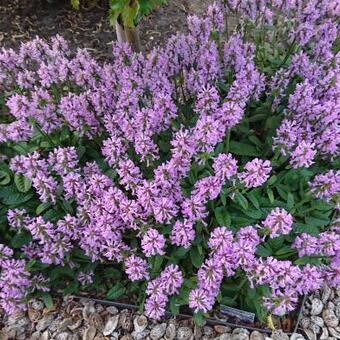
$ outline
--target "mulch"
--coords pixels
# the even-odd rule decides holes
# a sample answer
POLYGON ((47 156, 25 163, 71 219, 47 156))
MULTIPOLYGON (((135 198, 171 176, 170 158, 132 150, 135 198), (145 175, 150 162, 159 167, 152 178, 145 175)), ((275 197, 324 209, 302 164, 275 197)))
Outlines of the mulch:
MULTIPOLYGON (((80 0, 81 5, 79 10, 73 9, 70 4, 70 0, 0 0, 0 47, 17 48, 20 44, 37 36, 47 39, 52 36, 59 34, 66 38, 74 49, 78 47, 85 47, 99 59, 106 60, 111 56, 112 42, 116 39, 114 28, 110 26, 108 18, 109 7, 108 0, 80 0)), ((201 12, 208 1, 190 0, 169 0, 168 5, 160 8, 144 19, 140 26, 141 42, 144 50, 148 51, 155 46, 163 45, 171 35, 177 32, 186 30, 186 18, 188 14, 201 12)))

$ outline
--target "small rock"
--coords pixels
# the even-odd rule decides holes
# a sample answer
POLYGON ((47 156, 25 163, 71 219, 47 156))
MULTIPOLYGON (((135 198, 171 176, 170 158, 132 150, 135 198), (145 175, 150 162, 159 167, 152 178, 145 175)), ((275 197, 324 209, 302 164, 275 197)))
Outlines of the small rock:
POLYGON ((202 339, 203 335, 203 327, 199 326, 195 324, 194 327, 193 337, 195 340, 199 340, 202 339))
POLYGON ((107 312, 108 312, 113 315, 119 314, 117 313, 119 312, 118 309, 114 306, 110 306, 106 308, 107 312))
POLYGON ((102 318, 99 314, 95 312, 95 313, 90 314, 87 321, 88 321, 89 325, 93 326, 94 327, 98 330, 102 331, 104 327, 104 323, 102 318))
POLYGON ((157 340, 161 338, 165 334, 167 326, 166 323, 162 323, 162 324, 157 325, 153 328, 151 330, 150 334, 150 338, 153 340, 157 340))
POLYGON ((212 337, 216 334, 215 333, 212 327, 206 326, 204 326, 203 329, 203 333, 205 336, 212 337))
POLYGON ((41 336, 39 340, 49 340, 50 339, 49 332, 46 330, 41 336))
POLYGON ((134 326, 134 331, 137 333, 143 332, 147 326, 148 325, 148 321, 146 317, 144 315, 140 315, 135 318, 133 322, 134 326))
POLYGON ((320 334, 321 332, 321 327, 316 324, 312 323, 310 327, 311 330, 316 334, 320 334))
POLYGON ((320 340, 327 340, 329 337, 329 333, 327 327, 323 327, 321 337, 320 335, 320 340))
POLYGON ((77 320, 75 323, 74 323, 68 326, 68 329, 72 331, 73 331, 78 328, 79 328, 82 322, 82 319, 77 320))
POLYGON ((340 303, 337 303, 336 307, 335 308, 335 312, 336 316, 340 319, 340 303))
MULTIPOLYGON (((41 333, 38 331, 37 331, 33 333, 32 334, 30 338, 30 340, 37 340, 41 339, 41 333)), ((1 337, 0 335, 0 340, 5 340, 1 338, 1 337)))
MULTIPOLYGON (((119 340, 119 334, 120 336, 119 332, 115 332, 111 335, 110 340, 119 340)), ((126 335, 126 336, 124 336, 120 339, 124 339, 122 338, 126 337, 127 340, 130 340, 131 338, 131 336, 130 335, 126 335)))
POLYGON ((231 328, 227 326, 221 325, 216 325, 215 324, 214 329, 217 334, 222 334, 227 333, 231 331, 231 328))
POLYGON ((310 318, 306 317, 303 317, 300 321, 300 325, 303 329, 307 329, 310 325, 311 321, 310 318))
POLYGON ((96 334, 96 328, 92 326, 89 326, 85 331, 83 336, 83 340, 93 340, 96 334))
POLYGON ((264 340, 264 338, 265 338, 263 334, 257 331, 253 331, 250 336, 250 340, 264 340))
POLYGON ((132 332, 133 328, 133 322, 130 313, 126 310, 124 311, 122 311, 119 318, 119 327, 120 327, 124 330, 129 333, 132 332))
POLYGON ((113 333, 117 327, 118 326, 119 316, 117 315, 114 316, 109 318, 106 323, 103 330, 103 335, 106 336, 107 336, 113 333))
POLYGON ((332 289, 327 286, 325 286, 322 293, 322 298, 321 298, 323 303, 325 304, 329 299, 332 293, 332 289))
POLYGON ((164 339, 165 338, 167 340, 171 340, 175 339, 176 335, 176 326, 174 324, 170 323, 167 327, 166 330, 164 339))
POLYGON ((124 335, 124 336, 119 339, 121 340, 132 340, 133 338, 129 335, 124 335))
POLYGON ((177 332, 177 340, 188 340, 190 339, 192 335, 192 331, 191 328, 187 327, 180 327, 177 332))
POLYGON ((328 309, 332 310, 333 312, 335 309, 335 304, 331 301, 329 301, 327 305, 328 309))
POLYGON ((249 340, 249 335, 245 334, 233 334, 231 337, 232 340, 249 340))
POLYGON ((228 333, 227 333, 220 335, 218 338, 218 340, 230 340, 232 339, 232 335, 228 333))
POLYGON ((331 314, 324 317, 324 321, 328 327, 337 327, 339 324, 339 319, 335 314, 331 314))
POLYGON ((58 333, 61 332, 62 332, 68 328, 72 323, 72 318, 67 318, 63 320, 59 323, 58 328, 58 333))
POLYGON ((55 340, 71 340, 73 338, 72 334, 71 334, 67 332, 62 332, 58 334, 55 338, 55 340))
POLYGON ((241 328, 235 328, 232 333, 232 340, 249 340, 249 331, 247 329, 241 328))
POLYGON ((245 335, 249 335, 249 331, 247 329, 241 328, 235 328, 232 333, 234 335, 244 334, 245 335))
POLYGON ((43 318, 39 320, 36 326, 36 330, 41 332, 45 330, 48 326, 50 326, 54 318, 54 315, 50 314, 47 315, 43 317, 43 318))
POLYGON ((324 321, 321 317, 313 315, 312 317, 311 315, 311 321, 317 325, 321 327, 325 326, 324 325, 324 321))
POLYGON ((274 340, 289 340, 289 336, 286 334, 281 330, 277 330, 273 331, 273 332, 271 336, 273 339, 274 340))
POLYGON ((84 320, 86 321, 90 318, 88 317, 97 311, 96 310, 93 303, 87 302, 82 310, 82 315, 84 320))
POLYGON ((305 336, 304 338, 303 335, 297 333, 293 333, 290 338, 290 340, 305 340, 305 336))
POLYGON ((317 340, 316 334, 311 330, 309 329, 305 329, 304 332, 305 332, 308 339, 311 340, 317 340))
POLYGON ((95 307, 97 313, 99 313, 103 312, 105 308, 100 304, 97 304, 95 307))
POLYGON ((315 297, 312 301, 311 310, 311 315, 318 315, 322 312, 324 305, 320 299, 316 298, 315 297))
POLYGON ((138 340, 143 340, 147 338, 149 336, 150 332, 149 330, 145 329, 144 331, 140 332, 136 333, 138 332, 132 332, 132 334, 131 334, 133 339, 138 340))
POLYGON ((329 327, 328 330, 331 336, 337 339, 340 339, 340 330, 335 329, 337 328, 329 327))
POLYGON ((42 311, 44 308, 44 304, 43 302, 38 300, 33 300, 35 301, 32 301, 30 305, 32 309, 39 311, 42 311))

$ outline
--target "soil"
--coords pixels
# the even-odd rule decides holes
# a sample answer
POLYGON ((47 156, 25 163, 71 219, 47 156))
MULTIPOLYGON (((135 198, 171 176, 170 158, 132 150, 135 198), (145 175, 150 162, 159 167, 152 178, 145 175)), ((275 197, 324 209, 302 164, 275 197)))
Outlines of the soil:
MULTIPOLYGON (((108 59, 111 54, 112 42, 116 39, 114 29, 110 26, 108 18, 109 0, 80 0, 81 5, 79 10, 73 9, 70 4, 70 0, 0 0, 0 46, 14 48, 19 47, 21 43, 38 36, 46 39, 57 34, 61 35, 66 38, 74 49, 78 47, 85 47, 100 59, 108 59)), ((156 10, 142 21, 140 28, 141 40, 143 48, 146 52, 155 46, 163 45, 171 35, 177 32, 186 30, 186 16, 190 14, 202 14, 210 0, 168 0, 168 4, 156 10)))

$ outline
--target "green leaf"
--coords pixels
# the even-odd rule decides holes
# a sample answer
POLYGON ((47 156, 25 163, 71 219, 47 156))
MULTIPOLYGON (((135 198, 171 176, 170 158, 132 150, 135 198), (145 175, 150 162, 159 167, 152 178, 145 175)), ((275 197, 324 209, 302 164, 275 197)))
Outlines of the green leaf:
POLYGON ((277 176, 273 175, 274 176, 271 176, 267 182, 267 184, 271 186, 272 185, 277 181, 277 176))
POLYGON ((244 214, 254 219, 259 219, 263 218, 263 213, 261 209, 256 210, 252 209, 249 209, 244 211, 244 214))
POLYGON ((320 265, 322 262, 321 258, 317 257, 307 256, 305 256, 298 259, 294 262, 294 264, 299 265, 304 265, 309 264, 320 265))
POLYGON ((275 255, 279 256, 286 255, 284 256, 289 256, 297 252, 296 251, 296 250, 291 248, 290 246, 285 246, 275 252, 275 255))
POLYGON ((193 317, 194 321, 197 326, 202 327, 205 325, 205 320, 204 316, 202 312, 197 312, 199 313, 194 313, 193 317))
POLYGON ((30 189, 32 185, 32 181, 25 177, 26 176, 20 175, 15 174, 14 181, 18 190, 23 193, 25 193, 30 190, 30 189))
POLYGON ((120 271, 118 269, 112 268, 106 268, 104 272, 104 276, 107 278, 111 278, 117 280, 121 279, 122 275, 120 271))
POLYGON ((332 209, 333 207, 332 205, 327 202, 323 200, 317 200, 312 202, 312 206, 316 209, 322 211, 327 211, 332 209))
POLYGON ((311 217, 305 217, 305 223, 313 227, 322 227, 328 225, 330 221, 329 219, 322 219, 311 217))
POLYGON ((257 247, 256 254, 259 256, 263 257, 267 257, 272 255, 272 251, 269 249, 268 248, 270 247, 266 247, 263 245, 258 245, 257 247))
POLYGON ((177 297, 176 296, 172 296, 170 299, 170 301, 169 305, 171 313, 175 314, 173 315, 178 315, 180 311, 179 309, 179 305, 177 301, 177 297))
POLYGON ((48 309, 52 309, 54 305, 53 302, 52 296, 48 293, 47 292, 43 292, 42 294, 42 298, 45 305, 48 309))
POLYGON ((134 28, 135 26, 135 19, 139 10, 139 4, 137 0, 130 0, 129 4, 124 10, 121 14, 123 21, 125 27, 134 28))
POLYGON ((6 185, 11 182, 10 176, 7 172, 3 171, 0 171, 0 185, 6 185))
POLYGON ((78 292, 79 290, 79 282, 77 281, 73 281, 69 283, 68 283, 64 289, 63 292, 64 295, 74 294, 78 292))
POLYGON ((179 249, 178 247, 174 253, 175 258, 176 257, 180 257, 180 258, 185 256, 189 250, 190 249, 187 249, 183 247, 179 247, 179 249))
POLYGON ((114 300, 120 297, 125 293, 126 289, 122 283, 117 283, 111 288, 110 289, 107 293, 106 297, 111 300, 114 300))
POLYGON ((230 152, 236 154, 236 155, 247 156, 252 156, 254 157, 261 156, 261 153, 257 151, 257 150, 253 145, 249 144, 242 143, 233 141, 231 141, 229 147, 230 152))
POLYGON ((49 274, 50 280, 52 281, 61 279, 65 280, 65 276, 69 277, 74 279, 76 274, 71 268, 64 266, 66 267, 57 267, 51 270, 51 271, 49 274))
POLYGON ((45 203, 41 203, 36 209, 36 214, 39 215, 51 206, 51 203, 49 202, 45 203))
POLYGON ((200 268, 203 262, 204 257, 202 253, 201 255, 196 247, 192 247, 190 251, 190 256, 192 264, 197 268, 200 268))
POLYGON ((157 255, 152 258, 152 268, 151 266, 152 272, 157 273, 159 273, 163 262, 163 256, 162 256, 157 255))
POLYGON ((79 10, 79 3, 80 5, 79 0, 71 0, 71 5, 74 9, 79 10))
POLYGON ((260 208, 260 205, 253 191, 249 191, 251 192, 246 193, 246 196, 257 210, 258 209, 260 208))
POLYGON ((288 193, 287 198, 287 206, 288 210, 291 210, 294 206, 294 195, 292 193, 288 193))
POLYGON ((18 191, 15 184, 13 184, 8 186, 0 187, 0 197, 5 205, 16 206, 28 201, 29 200, 33 197, 33 193, 28 193, 26 194, 18 192, 18 191))
POLYGON ((237 191, 235 194, 235 201, 245 210, 247 210, 249 206, 246 197, 239 192, 237 191))
POLYGON ((222 206, 221 207, 217 207, 214 211, 217 222, 220 226, 223 226, 230 227, 231 223, 231 219, 230 215, 227 210, 226 207, 222 206))
POLYGON ((267 189, 267 194, 271 204, 275 203, 274 202, 274 195, 272 189, 268 188, 267 189))
POLYGON ((14 248, 20 248, 24 245, 28 244, 32 239, 31 233, 26 230, 22 230, 15 234, 11 241, 11 246, 14 248))
POLYGON ((319 230, 318 228, 313 226, 300 223, 295 223, 294 222, 293 227, 294 232, 299 233, 307 233, 311 235, 317 236, 319 234, 319 230))

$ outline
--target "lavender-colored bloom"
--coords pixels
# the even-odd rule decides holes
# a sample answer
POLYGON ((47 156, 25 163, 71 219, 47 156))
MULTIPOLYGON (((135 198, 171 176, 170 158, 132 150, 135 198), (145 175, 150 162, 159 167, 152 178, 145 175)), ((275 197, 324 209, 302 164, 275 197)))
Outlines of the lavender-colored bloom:
POLYGON ((316 154, 316 152, 314 149, 314 144, 312 143, 308 143, 304 141, 302 141, 291 154, 291 158, 290 163, 293 167, 294 168, 305 167, 309 167, 314 163, 313 160, 316 154))
POLYGON ((55 171, 60 175, 63 175, 71 171, 74 171, 76 167, 78 164, 78 156, 75 147, 62 148, 60 147, 53 150, 54 151, 49 153, 48 161, 50 165, 53 169, 55 171))
POLYGON ((170 238, 171 244, 179 246, 183 246, 184 248, 188 248, 191 246, 191 242, 194 240, 195 236, 195 230, 193 224, 193 222, 186 220, 182 221, 176 221, 171 232, 170 238))
POLYGON ((330 170, 329 172, 315 176, 313 180, 310 184, 311 189, 315 197, 328 200, 332 198, 334 194, 338 193, 340 190, 340 171, 338 171, 330 170))
POLYGON ((264 306, 271 312, 276 315, 282 316, 295 309, 298 302, 298 296, 296 292, 292 289, 287 289, 283 291, 283 292, 279 290, 274 291, 271 296, 272 297, 266 298, 264 298, 264 306))
POLYGON ((210 300, 208 296, 207 291, 201 288, 199 288, 192 290, 189 294, 189 307, 195 311, 196 313, 201 311, 202 312, 206 312, 212 309, 211 301, 210 300))
POLYGON ((0 269, 3 261, 9 259, 13 256, 13 252, 14 253, 12 249, 3 244, 0 244, 0 269))
POLYGON ((308 294, 320 288, 324 283, 323 271, 321 267, 313 266, 309 264, 307 264, 302 270, 302 275, 299 280, 297 284, 297 291, 301 294, 308 294))
POLYGON ((231 154, 226 154, 220 153, 214 160, 213 167, 216 177, 223 181, 227 179, 229 179, 233 176, 237 174, 237 160, 234 159, 231 154))
POLYGON ((91 272, 79 272, 78 276, 78 280, 83 286, 85 285, 92 284, 93 282, 93 278, 94 274, 91 270, 91 272))
POLYGON ((264 228, 266 228, 269 232, 270 238, 274 238, 278 236, 283 235, 289 234, 292 229, 293 219, 293 218, 286 210, 278 208, 274 208, 262 223, 264 228))
POLYGON ((161 277, 161 287, 166 295, 171 295, 178 294, 179 290, 179 289, 182 285, 183 281, 183 275, 178 265, 174 265, 172 264, 167 266, 161 274, 160 279, 161 277))
POLYGON ((340 250, 340 235, 334 232, 322 232, 324 233, 320 233, 318 242, 319 246, 320 253, 321 253, 327 256, 334 256, 339 254, 340 250))
POLYGON ((24 227, 30 222, 30 218, 27 214, 27 213, 25 209, 13 209, 15 210, 9 209, 7 213, 7 219, 9 224, 11 228, 15 229, 19 229, 24 227))
POLYGON ((151 295, 151 296, 146 299, 144 307, 145 309, 145 315, 150 318, 157 320, 158 320, 164 315, 166 306, 167 300, 166 296, 151 295))
POLYGON ((244 171, 238 175, 240 179, 244 184, 247 188, 257 187, 262 185, 262 184, 266 182, 272 169, 270 165, 270 161, 266 160, 261 160, 257 158, 255 158, 255 159, 245 164, 244 171))
POLYGON ((225 227, 216 227, 210 235, 209 241, 208 244, 209 248, 213 251, 214 254, 223 255, 228 252, 229 249, 232 248, 233 236, 232 232, 225 227))
POLYGON ((319 243, 317 238, 308 234, 304 233, 295 238, 293 245, 292 244, 293 248, 297 249, 300 257, 307 255, 309 255, 308 256, 317 254, 319 251, 319 243))
POLYGON ((131 281, 135 281, 149 278, 148 269, 148 265, 146 261, 134 255, 130 255, 127 259, 126 257, 124 264, 125 264, 125 271, 131 281))
POLYGON ((177 214, 177 209, 178 211, 177 205, 170 199, 166 197, 162 197, 154 201, 153 206, 153 211, 156 221, 160 223, 170 223, 171 219, 177 214))
POLYGON ((144 234, 141 243, 142 249, 146 257, 147 256, 148 257, 156 255, 164 255, 165 239, 163 235, 159 233, 156 229, 151 228, 144 234))

